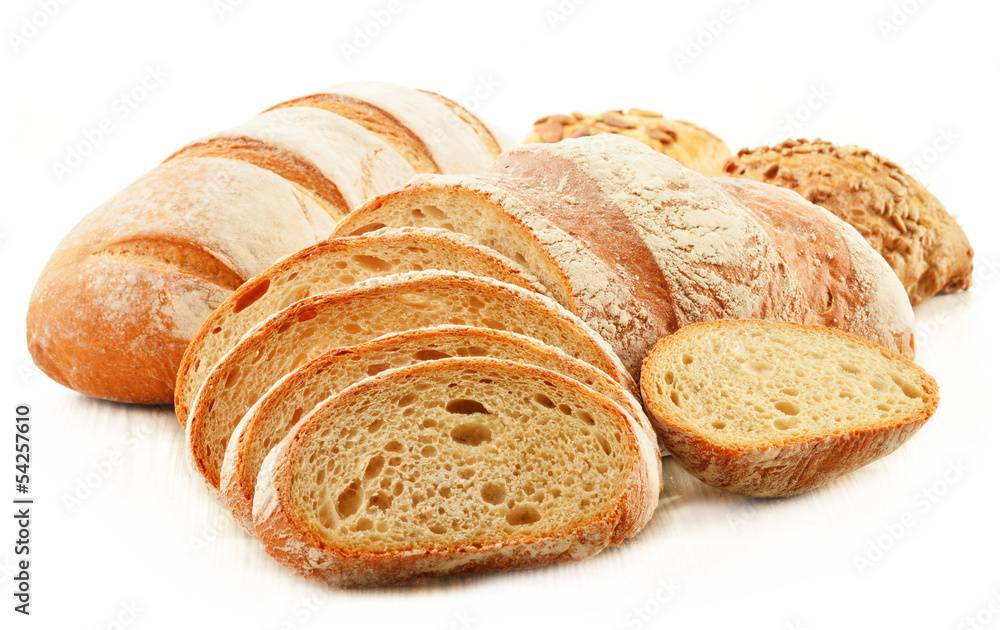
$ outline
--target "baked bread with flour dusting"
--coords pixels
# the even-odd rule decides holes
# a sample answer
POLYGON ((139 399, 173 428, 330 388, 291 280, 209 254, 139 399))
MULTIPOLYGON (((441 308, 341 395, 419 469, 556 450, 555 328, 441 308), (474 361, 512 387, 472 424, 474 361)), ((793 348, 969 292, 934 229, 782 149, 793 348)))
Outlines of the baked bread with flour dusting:
POLYGON ((722 319, 757 318, 826 325, 845 330, 912 357, 913 351, 913 314, 905 290, 884 260, 846 223, 791 191, 760 183, 729 178, 706 178, 635 140, 611 133, 548 144, 533 144, 505 153, 482 175, 421 175, 398 189, 371 200, 344 218, 333 233, 340 236, 361 234, 384 227, 436 227, 462 232, 524 266, 547 288, 551 296, 587 322, 610 343, 635 377, 655 341, 690 323, 722 319))

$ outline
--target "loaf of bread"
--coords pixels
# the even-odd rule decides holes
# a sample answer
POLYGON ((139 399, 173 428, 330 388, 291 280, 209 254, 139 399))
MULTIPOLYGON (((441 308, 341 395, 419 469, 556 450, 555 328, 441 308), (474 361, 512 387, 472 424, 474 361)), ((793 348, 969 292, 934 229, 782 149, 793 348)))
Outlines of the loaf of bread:
POLYGON ((933 378, 913 362, 867 340, 829 327, 751 320, 731 320, 690 325, 661 340, 644 363, 641 381, 642 394, 662 444, 688 472, 710 485, 736 493, 762 497, 787 496, 815 488, 891 453, 926 423, 938 405, 938 387, 933 378))
POLYGON ((186 424, 193 400, 206 377, 222 356, 250 330, 268 317, 296 301, 315 294, 346 287, 368 279, 406 272, 434 269, 466 272, 495 279, 531 290, 544 291, 525 271, 493 250, 478 245, 466 236, 446 230, 405 228, 380 230, 361 237, 331 239, 304 249, 278 262, 239 287, 206 320, 187 348, 179 368, 175 390, 175 412, 182 425, 186 424))
POLYGON ((632 374, 638 376, 641 363, 658 339, 690 323, 717 319, 762 318, 835 326, 912 356, 912 311, 902 286, 884 260, 845 222, 786 189, 733 178, 707 179, 633 139, 613 134, 603 134, 550 144, 531 144, 506 153, 483 175, 418 175, 403 187, 369 201, 339 222, 334 235, 358 235, 387 226, 437 227, 461 232, 524 266, 562 304, 588 323, 612 345, 632 374))
MULTIPOLYGON (((253 533, 252 505, 256 483, 264 458, 291 430, 301 418, 324 400, 357 382, 386 370, 438 359, 458 357, 482 357, 506 360, 548 369, 573 379, 606 396, 624 409, 633 419, 648 443, 656 446, 656 438, 639 402, 621 386, 601 371, 554 348, 522 335, 491 329, 460 326, 445 326, 394 333, 356 346, 330 350, 283 377, 258 400, 237 426, 229 442, 222 465, 220 487, 226 504, 236 519, 248 532, 253 533)), ((540 400, 541 404, 555 406, 555 402, 540 400)), ((564 414, 570 414, 570 407, 561 407, 564 414)))
POLYGON ((724 168, 729 176, 765 182, 794 190, 808 200, 825 208, 857 229, 887 261, 901 281, 913 306, 938 293, 967 289, 971 283, 973 264, 973 250, 963 230, 933 194, 896 164, 857 146, 838 146, 818 139, 811 142, 800 139, 787 140, 776 146, 741 150, 724 168))
POLYGON ((185 348, 206 317, 238 286, 282 257, 326 238, 338 218, 366 199, 403 183, 415 172, 468 172, 486 169, 498 152, 515 144, 448 100, 433 94, 381 83, 349 83, 278 106, 239 127, 192 142, 92 212, 63 240, 38 279, 27 317, 27 345, 37 366, 56 381, 85 394, 113 400, 153 404, 172 403, 175 378, 185 348))
POLYGON ((706 176, 711 177, 722 175, 724 166, 732 153, 721 139, 702 128, 689 122, 665 119, 661 113, 632 108, 626 112, 619 110, 608 111, 596 116, 579 113, 550 115, 537 120, 524 143, 553 142, 603 133, 614 133, 637 139, 653 149, 675 159, 683 165, 706 176))
POLYGON ((268 319, 245 335, 214 367, 197 394, 186 427, 186 444, 193 470, 205 478, 211 488, 219 488, 221 467, 231 434, 252 405, 283 376, 332 348, 352 346, 393 332, 451 324, 491 328, 530 336, 597 367, 637 394, 636 386, 608 345, 583 322, 550 299, 517 286, 465 273, 431 270, 377 278, 359 283, 351 288, 314 295, 297 302, 268 319))
POLYGON ((325 401, 305 417, 265 459, 256 488, 253 509, 255 529, 267 552, 282 564, 308 578, 340 586, 378 585, 418 578, 523 568, 585 559, 636 534, 650 518, 658 501, 658 456, 628 413, 608 398, 559 373, 532 366, 486 358, 450 358, 387 370, 352 386, 325 401))

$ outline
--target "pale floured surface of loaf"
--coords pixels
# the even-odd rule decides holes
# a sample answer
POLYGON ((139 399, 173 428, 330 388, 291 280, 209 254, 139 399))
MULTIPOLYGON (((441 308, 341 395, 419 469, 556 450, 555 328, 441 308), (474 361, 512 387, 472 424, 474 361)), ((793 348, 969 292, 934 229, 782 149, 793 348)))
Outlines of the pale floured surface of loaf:
POLYGON ((218 361, 246 332, 271 315, 295 301, 314 294, 350 286, 364 280, 410 271, 445 269, 490 277, 531 290, 541 290, 540 286, 513 262, 459 234, 444 230, 403 229, 385 230, 360 237, 328 240, 287 257, 245 283, 208 317, 189 345, 178 372, 175 394, 175 411, 182 424, 186 423, 192 402, 206 376, 218 361))
MULTIPOLYGON (((445 326, 391 334, 356 346, 328 351, 282 378, 243 417, 229 442, 222 467, 220 487, 226 504, 243 527, 253 533, 252 504, 255 485, 264 458, 305 414, 322 401, 361 380, 387 370, 427 361, 458 357, 483 357, 507 360, 548 369, 572 378, 609 398, 623 408, 633 418, 636 433, 645 438, 648 448, 656 449, 656 438, 642 408, 632 395, 601 371, 554 348, 522 335, 489 329, 458 326, 445 326)), ((539 399, 544 406, 556 404, 539 399)), ((570 409, 564 406, 561 411, 568 414, 570 409)))
POLYGON ((237 286, 281 257, 324 239, 335 224, 328 214, 281 177, 247 163, 215 158, 191 158, 162 164, 91 212, 62 242, 43 271, 32 296, 27 319, 28 346, 37 365, 54 380, 83 393, 107 399, 152 404, 170 403, 173 398, 173 381, 185 347, 204 319, 237 286))
POLYGON ((193 469, 217 489, 219 482, 219 470, 232 432, 246 412, 279 378, 331 348, 355 345, 392 332, 450 324, 484 327, 523 334, 564 350, 570 355, 594 365, 632 390, 636 386, 610 347, 582 321, 546 297, 509 284, 464 273, 424 271, 372 279, 348 289, 319 294, 300 300, 257 326, 226 354, 210 373, 198 393, 188 419, 186 441, 193 469))
POLYGON ((938 406, 938 389, 934 379, 913 362, 867 340, 827 327, 751 320, 711 322, 689 326, 660 341, 643 366, 642 391, 655 428, 665 446, 687 470, 710 485, 754 496, 782 496, 809 490, 892 452, 924 424, 938 406))
POLYGON ((454 173, 482 171, 488 167, 494 156, 473 127, 446 105, 432 96, 413 89, 381 82, 349 82, 333 86, 322 92, 283 103, 276 108, 295 106, 317 107, 341 115, 359 124, 380 137, 404 157, 418 173, 435 172, 454 173))
POLYGON ((640 441, 623 410, 605 397, 557 373, 511 362, 488 359, 445 359, 387 371, 359 383, 322 403, 269 455, 261 472, 254 503, 255 528, 269 554, 281 563, 310 578, 342 586, 381 584, 421 577, 521 568, 584 559, 635 534, 649 519, 657 501, 656 456, 640 450, 640 441))
POLYGON ((613 110, 597 115, 590 115, 577 112, 570 114, 557 114, 543 117, 534 122, 534 127, 525 140, 525 144, 542 142, 553 143, 566 138, 570 139, 603 133, 613 133, 636 139, 653 149, 674 159, 689 168, 709 177, 722 176, 724 167, 731 154, 725 143, 718 137, 693 123, 677 120, 667 120, 661 113, 633 108, 627 111, 613 110))
POLYGON ((494 158, 504 151, 514 148, 521 144, 510 136, 484 120, 479 118, 466 108, 449 98, 437 93, 426 90, 419 90, 442 103, 466 123, 472 127, 488 150, 494 158))
POLYGON ((423 175, 415 178, 405 187, 374 199, 350 214, 337 225, 334 234, 341 235, 364 233, 385 226, 428 226, 460 232, 516 261, 530 271, 549 291, 556 300, 583 319, 609 342, 632 373, 637 376, 642 359, 659 336, 643 304, 637 303, 625 288, 622 273, 595 255, 575 238, 493 180, 471 175, 423 175))
POLYGON ((404 183, 414 172, 406 161, 379 138, 359 125, 335 114, 314 108, 284 108, 265 112, 236 127, 195 140, 167 159, 201 156, 209 156, 246 161, 267 169, 287 179, 325 208, 332 217, 338 218, 372 197, 404 183))

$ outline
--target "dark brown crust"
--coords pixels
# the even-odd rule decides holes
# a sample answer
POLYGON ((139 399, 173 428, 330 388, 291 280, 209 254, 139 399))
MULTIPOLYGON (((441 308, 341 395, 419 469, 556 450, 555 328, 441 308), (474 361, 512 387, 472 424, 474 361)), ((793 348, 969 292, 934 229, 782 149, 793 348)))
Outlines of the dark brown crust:
POLYGON ((438 93, 426 90, 417 90, 435 99, 447 107, 473 129, 480 138, 487 149, 494 158, 498 156, 502 151, 499 142, 491 130, 477 117, 471 112, 454 101, 438 93))
POLYGON ((934 413, 940 401, 937 382, 913 361, 878 344, 835 328, 784 322, 768 322, 757 320, 729 320, 693 324, 660 341, 644 362, 640 386, 650 418, 661 442, 684 469, 707 484, 735 493, 759 497, 789 496, 813 489, 870 463, 892 452, 919 430, 934 413), (736 448, 719 444, 683 428, 673 421, 669 405, 655 393, 655 382, 660 376, 652 365, 658 356, 669 351, 672 345, 682 343, 689 327, 725 329, 738 326, 779 327, 795 327, 812 331, 819 335, 841 336, 875 351, 892 361, 905 364, 920 375, 924 405, 918 414, 889 423, 864 429, 857 429, 815 437, 790 438, 776 442, 763 443, 754 448, 736 448))
POLYGON ((857 229, 888 262, 906 288, 912 305, 916 305, 937 293, 967 289, 971 282, 973 250, 964 232, 935 196, 897 165, 867 150, 851 145, 839 146, 821 140, 789 139, 775 146, 743 149, 725 165, 727 175, 778 185, 796 191, 808 200, 825 208, 857 229))
POLYGON ((223 137, 219 136, 206 141, 191 143, 171 155, 166 161, 189 157, 216 157, 241 160, 270 171, 288 180, 310 194, 333 218, 337 219, 348 213, 350 209, 338 186, 318 169, 314 164, 275 145, 258 139, 243 136, 235 137, 223 137))
POLYGON ((555 562, 568 562, 587 558, 636 534, 649 519, 655 507, 655 495, 650 493, 650 480, 643 475, 643 462, 637 439, 621 410, 603 396, 562 375, 536 367, 492 359, 445 359, 388 371, 353 386, 330 399, 301 421, 271 455, 277 463, 273 470, 261 470, 266 497, 254 508, 255 530, 267 552, 280 563, 307 578, 343 587, 374 586, 408 581, 421 578, 531 568, 555 562), (421 548, 416 545, 409 551, 376 552, 340 549, 320 537, 301 521, 288 495, 294 478, 295 450, 321 423, 313 420, 321 410, 362 395, 369 389, 382 387, 385 380, 407 377, 416 378, 421 372, 445 369, 444 364, 469 366, 480 365, 494 369, 501 363, 506 370, 528 373, 591 396, 595 404, 612 411, 622 421, 625 434, 630 437, 631 469, 626 472, 621 494, 602 518, 578 528, 541 537, 529 537, 479 546, 463 545, 421 548), (462 565, 431 573, 420 572, 420 564, 428 562, 444 567, 457 560, 466 560, 462 565), (562 546, 556 549, 546 549, 546 546, 562 546))
POLYGON ((301 106, 322 109, 345 117, 375 134, 406 159, 417 173, 437 173, 441 171, 425 142, 408 127, 387 111, 369 102, 357 98, 331 93, 320 93, 286 101, 266 110, 269 111, 280 108, 301 106))

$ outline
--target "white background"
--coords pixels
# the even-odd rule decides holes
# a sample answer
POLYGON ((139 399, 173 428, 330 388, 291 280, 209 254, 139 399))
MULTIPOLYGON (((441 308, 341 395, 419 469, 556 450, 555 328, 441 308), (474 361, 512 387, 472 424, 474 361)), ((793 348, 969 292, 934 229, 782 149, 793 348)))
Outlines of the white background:
POLYGON ((348 58, 343 48, 389 1, 338 2, 189 0, 154 3, 101 0, 65 3, 34 35, 23 20, 43 21, 38 0, 4 0, 2 14, 0 267, 3 272, 0 437, 0 501, 12 498, 14 404, 28 402, 33 408, 33 616, 12 614, 13 520, 0 518, 0 628, 348 628, 415 627, 463 629, 530 627, 956 628, 978 615, 982 627, 1000 627, 996 368, 1000 278, 996 165, 1000 10, 995 2, 909 0, 638 2, 612 0, 481 3, 404 0, 379 33, 348 58), (639 106, 699 123, 724 138, 733 150, 793 135, 861 145, 908 166, 960 219, 977 250, 974 291, 934 299, 917 309, 918 361, 940 381, 942 404, 928 425, 894 455, 821 489, 787 500, 752 501, 706 489, 667 460, 661 506, 639 537, 584 563, 372 591, 344 592, 314 586, 273 563, 188 474, 181 453, 183 435, 171 411, 93 401, 59 387, 32 368, 24 343, 24 313, 33 283, 56 243, 86 213, 195 136, 233 126, 272 104, 348 79, 380 79, 442 92, 522 138, 541 114, 639 106), (114 123, 90 154, 60 179, 52 168, 105 117, 114 123), (123 110, 119 95, 140 85, 149 72, 146 98, 123 110), (70 507, 65 497, 88 495, 70 507))

